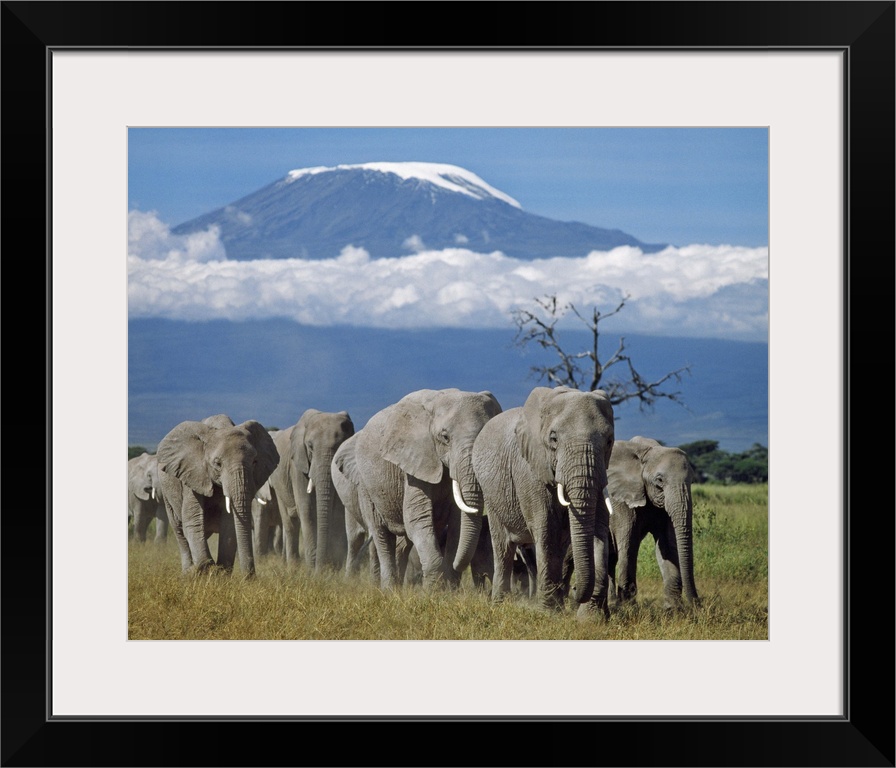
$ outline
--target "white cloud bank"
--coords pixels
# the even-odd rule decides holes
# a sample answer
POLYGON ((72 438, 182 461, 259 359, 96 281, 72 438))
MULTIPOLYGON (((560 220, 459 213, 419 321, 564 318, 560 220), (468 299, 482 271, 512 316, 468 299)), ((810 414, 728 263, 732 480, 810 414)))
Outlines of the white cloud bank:
POLYGON ((337 259, 229 261, 216 230, 176 237, 151 213, 132 211, 129 215, 128 285, 129 316, 195 320, 287 317, 309 325, 345 324, 394 328, 435 327, 508 327, 514 307, 533 307, 533 298, 555 293, 562 302, 571 301, 584 310, 592 306, 610 312, 624 295, 631 295, 622 313, 613 319, 629 333, 766 340, 768 328, 768 248, 694 245, 648 254, 627 246, 574 258, 563 257, 525 261, 509 258, 498 252, 483 254, 459 248, 374 260, 362 249, 347 246, 337 259))

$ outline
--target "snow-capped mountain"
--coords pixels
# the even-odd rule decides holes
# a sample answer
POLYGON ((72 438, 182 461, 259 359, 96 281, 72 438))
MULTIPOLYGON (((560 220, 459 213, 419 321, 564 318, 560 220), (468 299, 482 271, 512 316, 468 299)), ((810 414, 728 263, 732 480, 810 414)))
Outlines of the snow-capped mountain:
POLYGON ((460 247, 479 252, 500 251, 519 260, 560 256, 583 256, 593 250, 608 250, 621 245, 639 246, 645 253, 661 250, 666 244, 646 244, 617 229, 605 229, 576 222, 564 222, 525 212, 515 199, 495 188, 470 171, 454 165, 410 162, 400 163, 375 162, 363 164, 299 169, 231 204, 176 226, 171 232, 183 235, 217 226, 229 259, 292 258, 321 259, 337 257, 347 245, 366 249, 372 258, 403 256, 418 250, 460 247))

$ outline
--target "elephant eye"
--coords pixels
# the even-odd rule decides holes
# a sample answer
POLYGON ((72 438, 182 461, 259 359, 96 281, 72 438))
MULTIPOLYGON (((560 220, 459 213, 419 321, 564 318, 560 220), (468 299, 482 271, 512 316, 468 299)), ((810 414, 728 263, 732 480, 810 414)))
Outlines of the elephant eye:
POLYGON ((446 429, 442 429, 439 433, 439 439, 446 445, 450 443, 450 435, 446 429))
POLYGON ((221 457, 218 456, 214 457, 213 462, 214 466, 219 468, 222 466, 222 462, 221 457))
POLYGON ((655 476, 654 482, 657 487, 662 488, 664 485, 664 477, 661 473, 655 476))
POLYGON ((557 432, 552 430, 549 435, 549 443, 552 448, 556 448, 558 441, 557 432))

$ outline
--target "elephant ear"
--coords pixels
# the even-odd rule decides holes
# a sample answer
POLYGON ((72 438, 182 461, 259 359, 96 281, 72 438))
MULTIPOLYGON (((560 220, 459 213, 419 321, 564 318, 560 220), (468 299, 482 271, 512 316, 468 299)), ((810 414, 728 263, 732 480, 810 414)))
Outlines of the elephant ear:
POLYGON ((305 436, 307 428, 310 422, 316 415, 322 412, 312 408, 306 410, 302 415, 297 423, 294 427, 290 436, 290 462, 295 469, 303 474, 307 480, 310 470, 311 458, 308 454, 305 442, 305 436))
POLYGON ((607 471, 609 492, 612 499, 623 503, 629 507, 643 507, 648 502, 642 477, 642 465, 643 455, 650 449, 650 445, 645 445, 632 441, 617 441, 613 448, 607 471))
POLYGON ((255 494, 255 498, 266 504, 270 502, 272 497, 270 482, 267 480, 260 486, 255 494))
POLYGON ((546 387, 537 387, 532 390, 525 403, 515 428, 516 437, 519 445, 521 454, 530 466, 539 480, 547 485, 553 484, 554 480, 550 457, 547 449, 542 438, 542 432, 545 406, 558 390, 565 391, 570 388, 560 387, 554 389, 546 387))
POLYGON ((145 491, 143 480, 146 474, 146 461, 150 454, 144 453, 137 457, 130 459, 128 463, 128 489, 130 493, 138 499, 145 501, 150 498, 150 494, 145 491))
POLYGON ((640 436, 637 436, 630 438, 629 442, 636 443, 642 446, 649 447, 661 447, 661 443, 654 439, 640 436))
POLYGON ((268 479, 279 463, 279 453, 271 435, 262 424, 254 420, 250 420, 240 424, 239 428, 248 432, 251 441, 257 452, 257 459, 254 472, 254 480, 256 488, 260 488, 268 479))
POLYGON ((213 494, 213 482, 208 470, 205 455, 206 440, 214 428, 204 423, 186 420, 171 430, 159 444, 157 452, 159 470, 175 477, 195 492, 208 497, 213 494))
POLYGON ((502 408, 497 399, 491 391, 484 390, 478 393, 478 394, 486 399, 486 411, 489 417, 492 418, 502 412, 502 408))
POLYGON ((432 412, 426 405, 432 401, 427 397, 431 390, 426 390, 413 396, 407 396, 395 404, 389 407, 383 431, 382 457, 401 468, 405 473, 435 485, 441 481, 443 470, 443 465, 437 452, 431 432, 432 412))
POLYGON ((202 421, 202 423, 217 429, 232 427, 235 425, 231 418, 225 414, 218 414, 213 416, 208 417, 202 421))
POLYGON ((357 433, 346 440, 337 450, 333 460, 334 464, 339 472, 343 475, 355 486, 359 486, 361 481, 356 459, 355 449, 355 440, 357 433))

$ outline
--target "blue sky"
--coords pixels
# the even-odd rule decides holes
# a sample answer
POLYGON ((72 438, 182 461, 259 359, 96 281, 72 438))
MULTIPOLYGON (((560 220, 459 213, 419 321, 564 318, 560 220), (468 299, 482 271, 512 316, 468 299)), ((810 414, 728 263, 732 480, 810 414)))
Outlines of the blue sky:
POLYGON ((524 210, 563 221, 579 221, 596 226, 621 229, 644 242, 667 242, 679 245, 708 244, 759 247, 768 245, 768 131, 763 128, 571 128, 130 128, 128 138, 129 208, 155 213, 170 227, 232 202, 276 180, 295 168, 389 161, 415 161, 460 165, 520 202, 524 210))
MULTIPOLYGON (((625 313, 609 319, 604 327, 629 333, 766 341, 768 330, 768 143, 765 129, 698 128, 580 129, 475 128, 313 129, 156 128, 129 130, 129 317, 186 320, 289 318, 304 325, 397 328, 438 327, 505 328, 512 311, 550 293, 581 308, 597 306, 606 314, 626 300, 625 313), (644 242, 671 243, 663 252, 645 254, 633 247, 521 262, 499 252, 477 253, 460 246, 439 251, 420 248, 377 259, 349 242, 330 259, 229 260, 216 227, 188 235, 173 235, 175 225, 235 202, 297 169, 387 162, 426 167, 436 164, 459 166, 531 213, 623 231, 644 242)), ((576 323, 572 313, 561 323, 576 323)))

